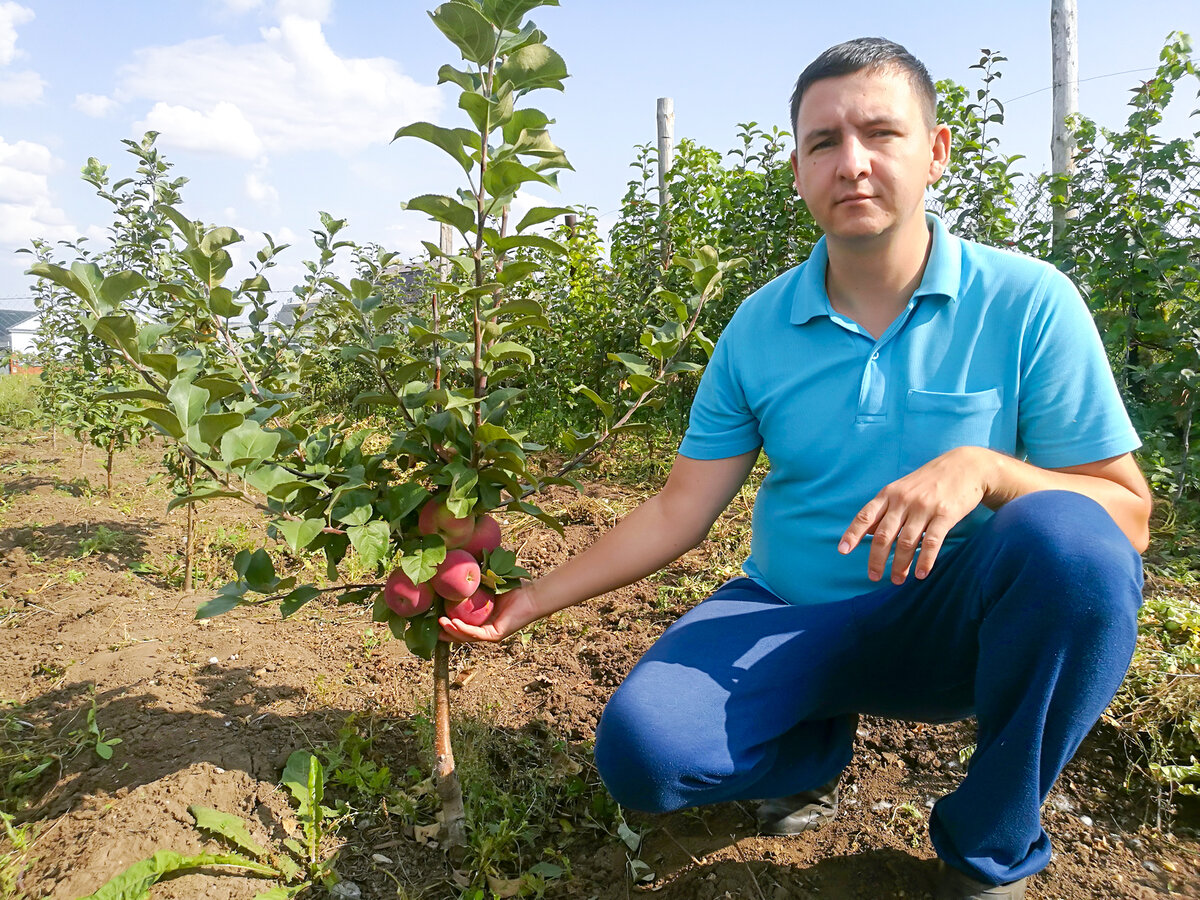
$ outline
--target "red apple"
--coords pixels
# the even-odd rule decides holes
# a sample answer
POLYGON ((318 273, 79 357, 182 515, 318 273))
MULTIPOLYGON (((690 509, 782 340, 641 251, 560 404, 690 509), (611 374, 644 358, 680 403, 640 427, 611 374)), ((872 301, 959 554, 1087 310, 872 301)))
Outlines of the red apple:
POLYGON ((469 540, 461 547, 476 558, 480 558, 485 551, 491 551, 497 549, 501 543, 501 533, 499 525, 494 518, 488 515, 483 515, 477 519, 474 530, 469 540))
POLYGON ((456 602, 469 597, 476 592, 480 585, 481 572, 479 565, 469 553, 461 549, 449 550, 430 582, 434 590, 441 596, 452 602, 456 602))
POLYGON ((481 587, 472 595, 455 603, 446 605, 445 612, 446 616, 470 625, 477 626, 481 625, 489 619, 493 611, 494 605, 494 596, 490 590, 481 587))
POLYGON ((454 549, 462 546, 470 539, 475 529, 475 519, 471 516, 461 518, 455 517, 442 502, 436 499, 431 499, 422 507, 418 520, 418 530, 425 535, 437 534, 443 537, 447 548, 454 549))
POLYGON ((427 582, 417 585, 399 568, 388 576, 384 589, 384 601, 391 610, 402 617, 409 617, 421 614, 431 607, 434 597, 433 587, 427 582))

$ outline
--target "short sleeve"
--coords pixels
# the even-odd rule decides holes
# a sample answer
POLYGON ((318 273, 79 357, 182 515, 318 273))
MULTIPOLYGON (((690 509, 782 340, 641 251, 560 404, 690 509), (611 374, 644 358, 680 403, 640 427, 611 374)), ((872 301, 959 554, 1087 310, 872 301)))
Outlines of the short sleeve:
POLYGON ((1141 444, 1122 401, 1100 337, 1090 311, 1068 278, 1053 268, 1048 270, 1027 322, 1022 352, 1018 431, 1021 444, 1030 463, 1045 468, 1061 468, 1111 458, 1136 449, 1141 444))
MULTIPOLYGON (((762 443, 758 423, 745 394, 736 366, 737 344, 734 327, 727 327, 719 339, 697 390, 690 412, 689 426, 679 449, 679 455, 698 460, 721 459, 740 455, 760 447, 762 443)), ((729 325, 734 326, 736 318, 729 325)))

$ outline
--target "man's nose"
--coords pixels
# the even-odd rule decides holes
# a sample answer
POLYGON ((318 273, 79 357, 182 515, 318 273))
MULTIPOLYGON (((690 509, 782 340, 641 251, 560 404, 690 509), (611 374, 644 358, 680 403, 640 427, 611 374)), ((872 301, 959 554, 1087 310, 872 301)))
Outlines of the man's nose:
POLYGON ((853 136, 849 136, 841 142, 839 149, 839 175, 850 180, 857 180, 870 174, 870 158, 867 149, 860 140, 853 136))

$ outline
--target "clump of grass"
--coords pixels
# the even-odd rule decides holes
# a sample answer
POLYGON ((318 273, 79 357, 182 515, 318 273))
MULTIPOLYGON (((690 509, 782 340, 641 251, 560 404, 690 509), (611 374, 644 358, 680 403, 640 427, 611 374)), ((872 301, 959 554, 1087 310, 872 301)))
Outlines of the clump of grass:
POLYGON ((0 374, 0 423, 15 431, 30 429, 37 423, 40 415, 40 409, 35 387, 39 380, 37 373, 23 372, 15 374, 0 374))
MULTIPOLYGON (((614 836, 621 819, 620 809, 601 783, 587 749, 569 745, 535 724, 518 730, 499 727, 482 717, 459 718, 454 724, 455 757, 464 788, 464 800, 469 828, 467 854, 459 869, 471 877, 470 887, 484 896, 499 885, 521 881, 522 896, 542 896, 548 882, 571 875, 568 853, 578 834, 600 831, 614 836)), ((424 756, 433 758, 432 724, 422 715, 413 721, 424 756)), ((426 793, 422 804, 408 809, 408 814, 431 820, 435 812, 436 796, 426 793)))
POLYGON ((1147 596, 1141 612, 1138 643, 1129 672, 1106 717, 1126 743, 1130 764, 1129 778, 1138 773, 1160 786, 1159 820, 1170 811, 1173 794, 1200 795, 1200 681, 1200 586, 1184 581, 1170 581, 1151 574, 1147 581, 1147 596))

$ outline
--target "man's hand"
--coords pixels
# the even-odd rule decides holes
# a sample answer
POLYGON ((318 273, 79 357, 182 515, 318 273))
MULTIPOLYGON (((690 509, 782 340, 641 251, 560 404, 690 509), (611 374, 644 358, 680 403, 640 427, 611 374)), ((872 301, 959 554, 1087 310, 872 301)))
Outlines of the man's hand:
POLYGON ((915 577, 924 579, 933 566, 948 532, 983 500, 988 490, 986 479, 986 450, 974 447, 960 447, 941 455, 908 475, 887 485, 858 512, 839 542, 838 552, 849 554, 866 535, 873 535, 868 564, 868 576, 873 582, 881 579, 893 542, 895 547, 891 576, 892 583, 901 584, 907 578, 916 550, 921 549, 915 577))
POLYGON ((441 629, 440 639, 453 642, 500 641, 546 614, 537 607, 532 584, 528 584, 511 591, 495 596, 493 613, 483 625, 475 626, 444 616, 438 618, 441 629))

